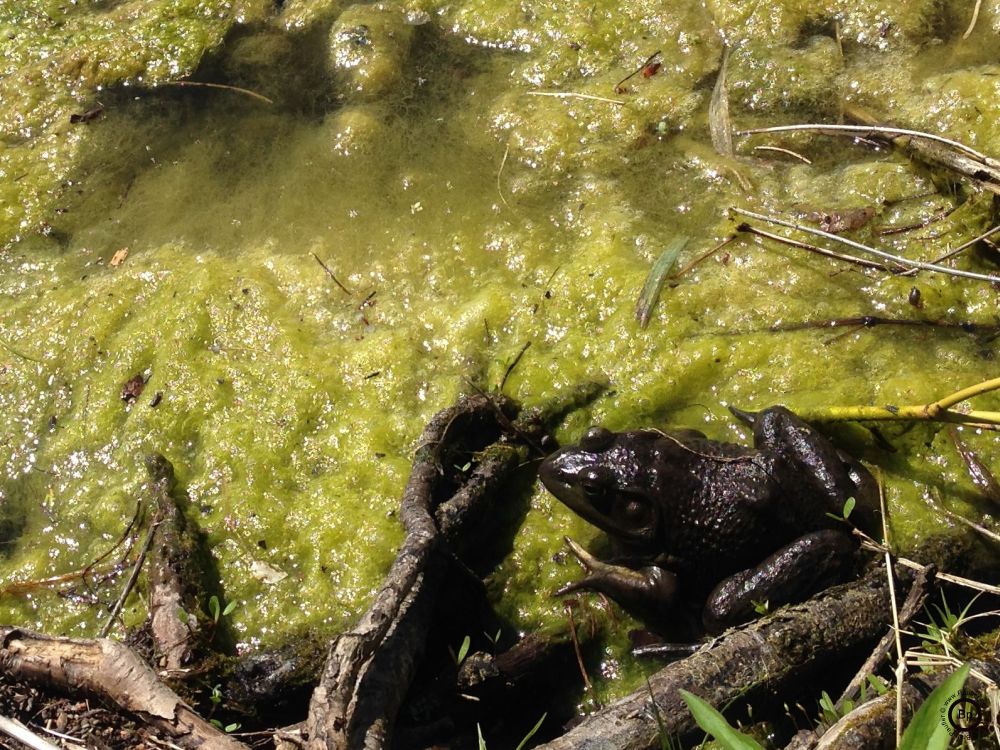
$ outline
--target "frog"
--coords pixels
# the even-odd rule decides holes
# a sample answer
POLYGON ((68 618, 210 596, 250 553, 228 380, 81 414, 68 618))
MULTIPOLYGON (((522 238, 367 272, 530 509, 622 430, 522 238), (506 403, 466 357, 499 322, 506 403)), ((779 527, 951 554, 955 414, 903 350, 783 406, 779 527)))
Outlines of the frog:
POLYGON ((857 569, 859 546, 845 516, 868 533, 876 534, 880 524, 878 484, 868 469, 784 406, 772 406, 756 413, 730 409, 753 430, 753 447, 709 439, 701 431, 645 429, 615 432, 599 426, 590 428, 577 443, 553 452, 540 464, 539 479, 547 490, 579 516, 608 534, 619 557, 602 562, 567 537, 567 542, 586 572, 585 577, 561 588, 556 594, 587 590, 603 593, 646 622, 664 622, 686 601, 701 602, 701 626, 712 635, 754 619, 763 610, 803 601, 824 589, 848 579, 857 569))

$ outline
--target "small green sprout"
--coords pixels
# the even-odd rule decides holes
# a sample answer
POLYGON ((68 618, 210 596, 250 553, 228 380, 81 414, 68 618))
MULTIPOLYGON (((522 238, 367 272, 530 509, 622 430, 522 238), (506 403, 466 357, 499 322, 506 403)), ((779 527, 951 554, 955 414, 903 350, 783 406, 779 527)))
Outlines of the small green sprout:
POLYGON ((751 603, 756 614, 761 615, 766 615, 769 611, 769 600, 765 600, 762 602, 754 600, 751 600, 751 603))
POLYGON ((461 644, 456 657, 456 664, 460 666, 468 654, 471 644, 471 640, 470 636, 466 635, 461 644))

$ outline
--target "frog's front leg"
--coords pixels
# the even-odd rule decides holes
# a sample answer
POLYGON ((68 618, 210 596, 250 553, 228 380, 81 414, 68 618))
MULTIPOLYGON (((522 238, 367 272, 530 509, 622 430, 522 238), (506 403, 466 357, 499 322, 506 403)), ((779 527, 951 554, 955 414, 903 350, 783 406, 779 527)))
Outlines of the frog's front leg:
POLYGON ((794 482, 786 478, 782 480, 783 495, 791 497, 803 494, 818 495, 829 513, 838 514, 842 511, 844 502, 852 496, 856 502, 856 516, 860 527, 869 533, 878 533, 880 525, 877 483, 871 473, 858 461, 833 445, 829 440, 804 421, 783 406, 773 406, 755 414, 731 408, 734 415, 753 426, 755 447, 785 460, 786 464, 798 468, 794 482))
POLYGON ((710 595, 703 611, 703 622, 708 632, 717 633, 729 627, 746 622, 754 618, 762 606, 773 609, 784 604, 803 601, 813 594, 850 577, 853 571, 856 545, 850 535, 840 530, 826 529, 807 534, 780 549, 755 567, 737 573, 718 584, 710 595))
POLYGON ((675 600, 677 591, 677 579, 675 574, 657 565, 650 565, 637 570, 605 562, 597 559, 572 540, 566 537, 565 542, 587 572, 584 578, 561 587, 555 594, 560 596, 574 591, 587 590, 596 591, 607 595, 628 611, 644 616, 660 617, 669 612, 675 600))

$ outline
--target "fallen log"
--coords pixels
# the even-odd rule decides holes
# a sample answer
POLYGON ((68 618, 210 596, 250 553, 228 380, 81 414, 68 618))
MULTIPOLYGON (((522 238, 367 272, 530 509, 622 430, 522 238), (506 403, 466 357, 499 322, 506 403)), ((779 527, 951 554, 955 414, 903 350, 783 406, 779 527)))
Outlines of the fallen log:
MULTIPOLYGON (((804 604, 786 607, 761 620, 727 632, 686 659, 671 664, 649 678, 648 686, 593 714, 565 734, 538 748, 548 750, 650 750, 661 747, 661 735, 693 740, 698 730, 680 694, 682 688, 696 694, 715 706, 727 706, 736 701, 747 702, 803 684, 825 666, 849 653, 873 645, 884 633, 892 620, 885 570, 874 569, 859 580, 827 590, 804 604)), ((911 574, 903 571, 896 591, 908 587, 911 574)))

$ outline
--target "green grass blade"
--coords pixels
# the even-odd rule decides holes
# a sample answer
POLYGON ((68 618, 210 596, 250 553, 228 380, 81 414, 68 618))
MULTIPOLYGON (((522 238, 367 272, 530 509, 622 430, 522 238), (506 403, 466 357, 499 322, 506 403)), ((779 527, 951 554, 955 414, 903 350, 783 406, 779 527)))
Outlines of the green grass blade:
POLYGON ((912 719, 904 732, 898 750, 946 750, 951 742, 953 732, 947 722, 942 720, 942 716, 960 692, 971 668, 966 664, 954 672, 943 682, 931 692, 912 719))
POLYGON ((641 327, 645 328, 649 321, 666 279, 681 252, 688 242, 688 237, 681 236, 674 239, 663 252, 654 264, 645 282, 639 297, 636 309, 636 317, 641 327))
POLYGON ((757 741, 733 728, 719 712, 709 704, 697 696, 685 690, 680 690, 681 694, 699 727, 714 738, 725 750, 765 750, 757 741))
POLYGON ((515 750, 522 750, 541 727, 547 716, 547 711, 540 718, 529 732, 528 732, 517 746, 515 750))

